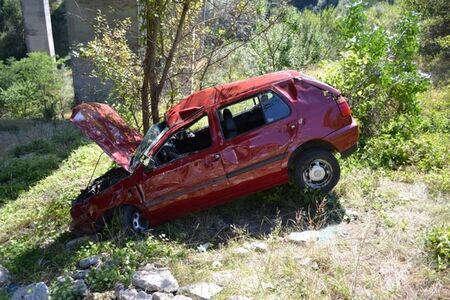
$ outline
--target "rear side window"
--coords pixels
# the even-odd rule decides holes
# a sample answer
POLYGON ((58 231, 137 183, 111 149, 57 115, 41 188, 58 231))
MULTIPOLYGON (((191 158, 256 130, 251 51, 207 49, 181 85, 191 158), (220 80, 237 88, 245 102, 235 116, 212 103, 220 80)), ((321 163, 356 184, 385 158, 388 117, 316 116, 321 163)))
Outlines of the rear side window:
POLYGON ((226 139, 231 138, 266 124, 274 122, 288 116, 290 113, 290 108, 278 95, 271 91, 267 91, 219 109, 219 116, 221 123, 222 130, 226 139))

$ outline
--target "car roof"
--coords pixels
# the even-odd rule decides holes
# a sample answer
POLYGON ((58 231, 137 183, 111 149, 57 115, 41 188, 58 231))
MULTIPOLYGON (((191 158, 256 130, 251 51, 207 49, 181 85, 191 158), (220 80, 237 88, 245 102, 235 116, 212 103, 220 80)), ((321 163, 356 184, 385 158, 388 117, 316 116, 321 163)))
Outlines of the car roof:
POLYGON ((221 84, 195 92, 178 103, 169 110, 166 115, 166 119, 169 125, 171 126, 182 121, 180 114, 180 112, 192 110, 192 108, 197 108, 197 110, 205 109, 217 104, 222 104, 226 103, 228 99, 261 87, 273 84, 300 76, 299 72, 291 70, 280 71, 229 83, 221 84))

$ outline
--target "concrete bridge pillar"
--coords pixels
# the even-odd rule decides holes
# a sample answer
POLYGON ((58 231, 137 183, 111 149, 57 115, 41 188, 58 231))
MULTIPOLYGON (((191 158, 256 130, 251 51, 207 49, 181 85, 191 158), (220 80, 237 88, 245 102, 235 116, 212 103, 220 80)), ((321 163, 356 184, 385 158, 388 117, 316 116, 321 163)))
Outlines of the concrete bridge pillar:
POLYGON ((27 49, 28 52, 46 52, 53 57, 55 54, 52 31, 50 11, 49 4, 49 0, 21 0, 22 11, 24 20, 25 37, 27 49))

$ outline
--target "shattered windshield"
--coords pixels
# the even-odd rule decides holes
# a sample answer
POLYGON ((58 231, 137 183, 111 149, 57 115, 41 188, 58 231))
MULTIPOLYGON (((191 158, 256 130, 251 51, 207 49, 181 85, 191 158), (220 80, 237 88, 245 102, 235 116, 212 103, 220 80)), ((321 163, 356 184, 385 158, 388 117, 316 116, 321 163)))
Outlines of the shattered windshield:
POLYGON ((145 156, 151 149, 162 137, 168 129, 167 123, 165 121, 155 124, 148 130, 141 143, 137 148, 132 158, 131 165, 131 169, 135 169, 139 164, 146 156, 145 156))

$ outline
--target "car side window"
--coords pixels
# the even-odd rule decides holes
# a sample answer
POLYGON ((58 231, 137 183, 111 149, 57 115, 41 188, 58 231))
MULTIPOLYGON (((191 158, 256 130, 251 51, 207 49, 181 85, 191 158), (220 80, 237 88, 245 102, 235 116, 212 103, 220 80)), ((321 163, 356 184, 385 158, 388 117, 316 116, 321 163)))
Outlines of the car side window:
POLYGON ((161 165, 182 157, 194 152, 205 149, 212 145, 212 141, 209 126, 208 115, 203 116, 187 126, 180 129, 170 137, 158 151, 154 157, 156 166, 161 165))
POLYGON ((260 98, 263 110, 267 123, 269 123, 282 119, 290 114, 290 109, 286 103, 276 94, 272 92, 267 92, 260 95, 260 98))
POLYGON ((267 91, 219 109, 219 116, 222 130, 226 139, 228 139, 256 128, 269 123, 274 122, 288 116, 290 113, 290 108, 277 94, 271 91, 267 91))

